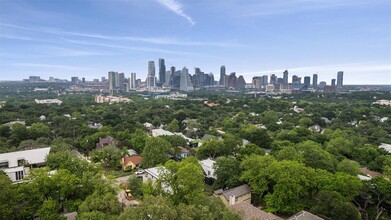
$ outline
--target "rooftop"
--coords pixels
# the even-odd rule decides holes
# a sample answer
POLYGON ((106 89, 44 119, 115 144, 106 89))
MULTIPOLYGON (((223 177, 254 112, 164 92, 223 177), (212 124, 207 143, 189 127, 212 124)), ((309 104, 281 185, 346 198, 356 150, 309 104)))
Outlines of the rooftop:
POLYGON ((141 164, 142 160, 142 157, 138 155, 136 155, 134 156, 124 157, 124 164, 129 164, 127 163, 131 162, 135 165, 137 166, 137 165, 141 164))
POLYGON ((217 195, 222 194, 225 198, 225 199, 229 201, 229 197, 232 195, 236 196, 234 197, 239 197, 245 195, 249 193, 251 193, 250 187, 246 184, 240 186, 224 191, 218 190, 214 192, 217 195))
POLYGON ((232 204, 229 208, 241 214, 242 220, 254 220, 258 219, 263 220, 282 220, 281 218, 271 213, 268 213, 261 210, 255 207, 251 204, 246 202, 241 202, 243 203, 237 203, 233 205, 232 204))
POLYGON ((46 162, 46 157, 49 153, 50 151, 50 147, 45 147, 47 148, 41 148, 29 150, 6 153, 0 154, 0 162, 3 161, 8 161, 9 163, 9 167, 14 167, 18 166, 18 160, 22 159, 26 160, 30 164, 37 164, 46 162))
POLYGON ((165 135, 167 135, 170 136, 175 134, 171 132, 163 129, 158 128, 160 129, 153 129, 152 132, 152 136, 155 137, 165 135))
POLYGON ((288 220, 323 220, 325 219, 321 218, 318 216, 306 211, 301 211, 292 216, 287 219, 288 220))

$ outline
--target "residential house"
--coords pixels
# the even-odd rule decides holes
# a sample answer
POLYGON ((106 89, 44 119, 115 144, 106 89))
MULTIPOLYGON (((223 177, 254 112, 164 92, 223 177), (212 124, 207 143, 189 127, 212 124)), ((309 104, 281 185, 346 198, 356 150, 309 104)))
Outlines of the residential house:
POLYGON ((251 192, 250 187, 246 184, 230 189, 226 190, 221 189, 214 191, 214 195, 220 198, 226 206, 230 206, 239 203, 251 203, 251 192))
POLYGON ((229 208, 236 212, 240 214, 242 218, 242 220, 281 220, 283 219, 271 213, 268 213, 259 209, 259 208, 254 207, 253 205, 247 202, 243 202, 241 203, 237 203, 233 205, 229 206, 229 208))
MULTIPOLYGON (((156 167, 145 169, 143 175, 142 174, 143 183, 147 182, 151 182, 153 185, 158 183, 155 182, 166 172, 169 172, 165 167, 161 166, 160 167, 156 167)), ((163 182, 159 183, 162 189, 167 193, 173 194, 173 191, 169 183, 162 181, 163 182)))
POLYGON ((118 143, 118 140, 117 140, 110 136, 107 136, 103 138, 100 138, 99 142, 96 145, 96 150, 101 150, 105 147, 108 146, 113 147, 115 148, 118 143))
POLYGON ((318 216, 306 211, 301 211, 292 216, 287 219, 288 220, 324 220, 324 219, 318 216))
POLYGON ((180 160, 181 160, 189 156, 190 155, 190 151, 187 148, 179 147, 178 146, 179 152, 180 153, 176 154, 175 159, 180 160))
POLYGON ((214 167, 215 161, 210 159, 200 160, 199 162, 204 172, 206 178, 209 179, 216 179, 216 177, 214 173, 215 171, 214 167))
POLYGON ((155 137, 161 136, 164 135, 171 136, 175 134, 171 132, 163 129, 158 128, 160 129, 152 129, 152 136, 155 137))
MULTIPOLYGON (((375 177, 379 177, 384 175, 383 174, 375 171, 370 170, 366 167, 361 168, 360 170, 364 176, 369 177, 367 178, 371 179, 375 177)), ((365 178, 360 178, 360 176, 358 177, 361 179, 366 180, 365 178)), ((363 176, 362 174, 361 176, 363 176)))
POLYGON ((13 152, 0 154, 0 169, 4 171, 8 175, 10 179, 14 182, 22 181, 24 177, 28 174, 29 168, 34 167, 38 167, 43 166, 46 161, 46 158, 50 151, 50 147, 45 147, 47 148, 43 148, 21 151, 13 152))
POLYGON ((388 152, 389 153, 391 153, 391 144, 382 143, 379 147, 380 148, 381 148, 388 152))
POLYGON ((138 155, 133 155, 135 156, 128 156, 121 158, 120 164, 121 162, 122 168, 123 170, 136 169, 134 168, 140 167, 142 161, 142 157, 138 155))

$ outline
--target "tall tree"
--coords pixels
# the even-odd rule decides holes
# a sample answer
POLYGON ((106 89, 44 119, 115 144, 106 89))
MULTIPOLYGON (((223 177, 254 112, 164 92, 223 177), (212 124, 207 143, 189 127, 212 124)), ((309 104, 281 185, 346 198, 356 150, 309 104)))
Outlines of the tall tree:
POLYGON ((142 154, 143 159, 143 163, 142 166, 146 168, 149 168, 155 166, 159 164, 164 164, 169 158, 168 154, 170 151, 171 146, 170 143, 162 138, 158 137, 151 137, 146 140, 146 144, 144 150, 142 154))

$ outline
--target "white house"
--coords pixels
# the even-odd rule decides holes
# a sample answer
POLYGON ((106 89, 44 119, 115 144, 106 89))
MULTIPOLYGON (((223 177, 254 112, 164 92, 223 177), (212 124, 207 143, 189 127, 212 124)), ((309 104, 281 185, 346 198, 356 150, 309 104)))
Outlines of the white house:
POLYGON ((41 100, 35 99, 35 102, 38 104, 54 104, 61 105, 62 103, 62 101, 58 99, 43 99, 41 100))
POLYGON ((164 167, 151 167, 153 168, 145 169, 142 178, 143 178, 143 182, 152 181, 153 184, 159 177, 162 172, 162 169, 164 169, 164 167))
POLYGON ((152 129, 152 136, 155 137, 164 135, 171 136, 175 134, 171 132, 163 129, 158 128, 160 129, 152 129))
POLYGON ((43 165, 46 161, 46 157, 50 151, 50 147, 43 148, 21 151, 13 152, 0 154, 0 169, 4 171, 9 177, 13 182, 21 181, 28 173, 29 167, 37 167, 43 165))
POLYGON ((214 167, 215 161, 210 159, 207 159, 199 161, 200 164, 206 176, 206 178, 211 178, 216 179, 216 177, 214 173, 215 172, 214 167))
POLYGON ((389 153, 391 153, 391 144, 382 143, 379 147, 380 148, 381 148, 388 152, 389 153))

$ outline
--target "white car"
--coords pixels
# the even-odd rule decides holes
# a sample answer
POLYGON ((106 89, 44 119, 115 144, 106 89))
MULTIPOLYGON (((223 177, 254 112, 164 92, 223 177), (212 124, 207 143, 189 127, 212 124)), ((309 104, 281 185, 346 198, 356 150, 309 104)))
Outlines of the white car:
POLYGON ((140 175, 144 173, 144 170, 140 170, 135 172, 136 175, 140 175))

